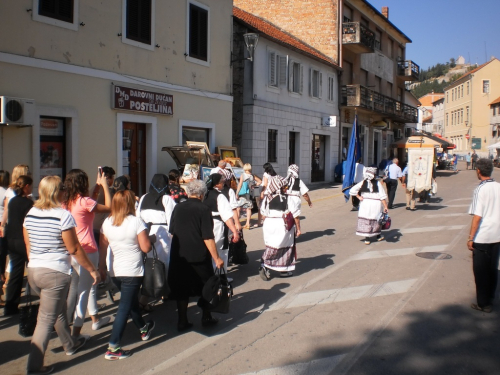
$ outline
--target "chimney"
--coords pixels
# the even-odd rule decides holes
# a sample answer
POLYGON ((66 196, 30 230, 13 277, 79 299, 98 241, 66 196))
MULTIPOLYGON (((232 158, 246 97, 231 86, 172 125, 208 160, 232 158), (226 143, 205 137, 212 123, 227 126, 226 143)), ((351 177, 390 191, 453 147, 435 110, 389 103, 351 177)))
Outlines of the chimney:
POLYGON ((382 7, 382 14, 385 18, 389 19, 389 7, 382 7))

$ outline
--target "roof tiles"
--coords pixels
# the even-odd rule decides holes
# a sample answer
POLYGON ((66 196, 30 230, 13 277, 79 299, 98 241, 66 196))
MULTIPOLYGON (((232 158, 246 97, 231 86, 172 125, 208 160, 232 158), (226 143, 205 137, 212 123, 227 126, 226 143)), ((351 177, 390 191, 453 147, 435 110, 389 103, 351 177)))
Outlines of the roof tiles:
POLYGON ((336 64, 334 60, 292 35, 266 20, 245 11, 236 7, 233 7, 233 16, 246 25, 265 35, 267 38, 305 54, 315 59, 332 66, 338 69, 338 64, 336 64))

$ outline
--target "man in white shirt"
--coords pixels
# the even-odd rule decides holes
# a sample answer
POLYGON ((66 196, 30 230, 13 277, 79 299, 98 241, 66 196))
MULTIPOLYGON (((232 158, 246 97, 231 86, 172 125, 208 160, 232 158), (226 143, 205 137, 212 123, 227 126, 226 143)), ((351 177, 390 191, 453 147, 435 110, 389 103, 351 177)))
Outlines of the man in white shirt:
POLYGON ((476 173, 478 178, 481 182, 474 192, 472 203, 469 210, 469 214, 473 216, 467 246, 470 251, 473 251, 473 270, 476 286, 477 303, 472 303, 470 308, 489 313, 492 311, 492 305, 496 289, 498 274, 498 268, 500 249, 500 231, 497 224, 500 223, 500 184, 494 181, 491 177, 493 169, 493 163, 489 159, 481 158, 476 163, 476 173))
POLYGON ((218 163, 218 166, 212 169, 210 173, 210 175, 217 173, 221 174, 221 171, 225 169, 226 167, 226 162, 224 160, 220 160, 218 163))
POLYGON ((399 160, 396 158, 394 158, 392 163, 387 168, 387 178, 385 181, 387 186, 389 202, 388 200, 388 208, 393 210, 393 204, 398 184, 398 180, 402 181, 401 180, 403 176, 401 168, 398 165, 399 160))

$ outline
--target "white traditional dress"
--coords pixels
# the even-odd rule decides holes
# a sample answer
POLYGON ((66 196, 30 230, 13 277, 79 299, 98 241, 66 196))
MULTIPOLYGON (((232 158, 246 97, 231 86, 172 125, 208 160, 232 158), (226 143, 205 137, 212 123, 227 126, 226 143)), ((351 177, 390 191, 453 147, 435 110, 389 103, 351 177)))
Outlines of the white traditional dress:
MULTIPOLYGON (((363 192, 359 195, 364 199, 360 202, 358 214, 358 221, 356 235, 366 237, 373 237, 381 234, 381 226, 378 221, 384 208, 382 201, 383 200, 387 199, 387 195, 380 182, 378 181, 374 182, 378 187, 378 192, 363 192)), ((362 186, 365 181, 361 181, 361 182, 352 187, 349 194, 352 196, 357 196, 362 186)))

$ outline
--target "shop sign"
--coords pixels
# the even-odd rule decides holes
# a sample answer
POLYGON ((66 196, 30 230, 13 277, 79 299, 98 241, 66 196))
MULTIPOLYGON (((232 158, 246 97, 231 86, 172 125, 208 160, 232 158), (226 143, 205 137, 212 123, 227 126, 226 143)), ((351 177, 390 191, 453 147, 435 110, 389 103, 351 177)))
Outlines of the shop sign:
POLYGON ((63 120, 61 119, 51 119, 41 118, 40 121, 40 135, 43 136, 63 136, 64 134, 64 127, 63 120))
POLYGON ((471 149, 481 149, 481 142, 482 142, 481 138, 472 138, 471 143, 471 149))
POLYGON ((173 115, 173 95, 163 94, 165 93, 159 93, 138 89, 112 85, 112 108, 116 109, 127 110, 145 113, 151 113, 167 115, 173 115))

